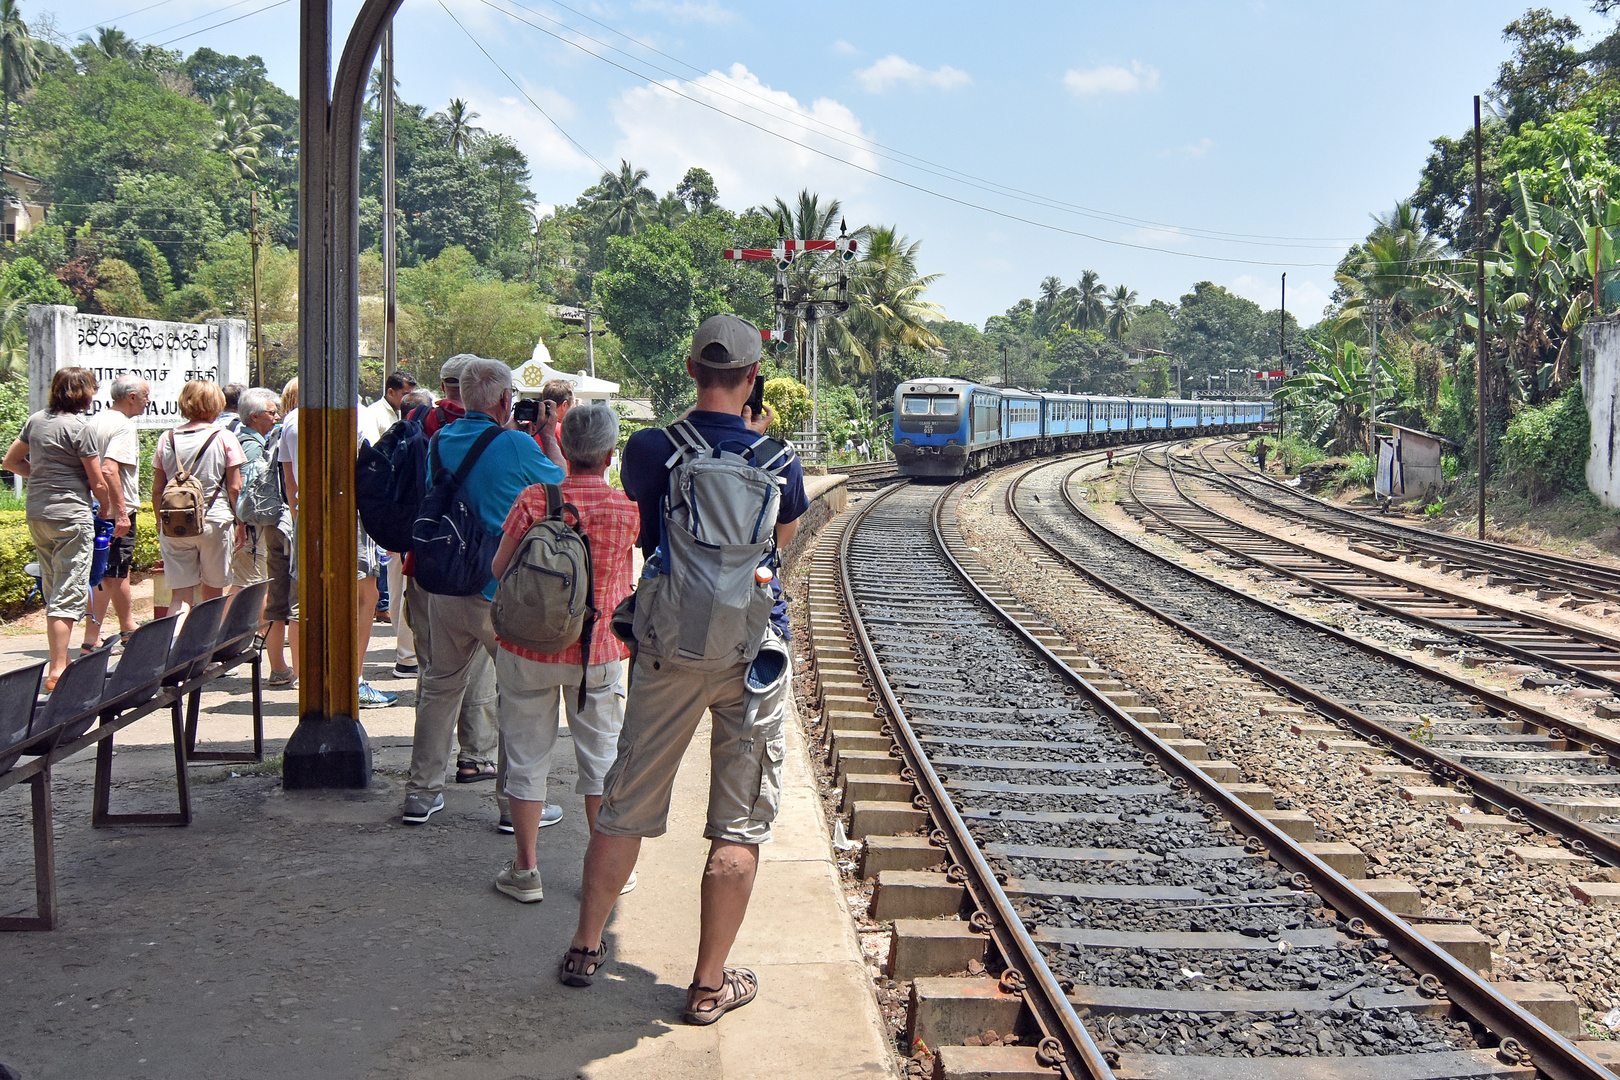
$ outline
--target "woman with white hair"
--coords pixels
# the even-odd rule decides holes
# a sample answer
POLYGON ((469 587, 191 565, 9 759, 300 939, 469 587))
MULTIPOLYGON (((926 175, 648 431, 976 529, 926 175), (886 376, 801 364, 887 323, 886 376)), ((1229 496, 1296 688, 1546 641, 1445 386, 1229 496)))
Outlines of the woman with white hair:
MULTIPOLYGON (((593 600, 598 616, 591 636, 588 671, 580 642, 554 654, 538 654, 499 637, 496 661, 499 724, 507 755, 506 791, 516 842, 516 857, 496 876, 495 889, 525 903, 544 898, 536 858, 537 835, 546 801, 547 779, 559 729, 559 696, 566 707, 578 767, 577 794, 583 795, 589 829, 594 829, 606 774, 615 757, 624 711, 615 690, 629 649, 611 631, 611 612, 633 589, 632 550, 641 527, 637 505, 605 482, 604 475, 618 442, 619 417, 605 404, 570 408, 561 425, 561 449, 567 463, 567 477, 559 487, 564 501, 579 510, 579 529, 589 544, 594 579, 593 600), (587 691, 582 708, 577 691, 583 677, 587 691)), ((503 539, 492 566, 497 579, 505 573, 528 529, 549 514, 546 484, 533 484, 522 492, 504 522, 503 539)), ((633 873, 623 892, 635 886, 633 873)))

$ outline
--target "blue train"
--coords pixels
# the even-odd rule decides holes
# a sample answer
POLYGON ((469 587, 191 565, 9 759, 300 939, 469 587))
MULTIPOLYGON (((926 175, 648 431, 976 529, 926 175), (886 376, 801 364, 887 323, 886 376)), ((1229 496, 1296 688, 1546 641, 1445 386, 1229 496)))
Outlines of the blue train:
POLYGON ((1189 435, 1247 429, 1272 419, 1272 402, 1133 398, 1040 393, 982 385, 959 379, 916 379, 897 386, 894 407, 894 450, 901 475, 924 477, 958 477, 991 465, 1023 457, 1171 437, 1172 433, 1189 435))

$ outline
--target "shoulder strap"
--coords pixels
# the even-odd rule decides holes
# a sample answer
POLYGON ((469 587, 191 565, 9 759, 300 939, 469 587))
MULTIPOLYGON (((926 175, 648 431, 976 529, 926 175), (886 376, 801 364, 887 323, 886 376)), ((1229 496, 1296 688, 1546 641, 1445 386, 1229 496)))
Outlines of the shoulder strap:
POLYGON ((792 457, 791 446, 767 435, 762 436, 749 446, 750 455, 753 457, 756 467, 775 473, 789 464, 792 457), (762 447, 768 452, 774 446, 776 452, 761 461, 762 447))
POLYGON ((544 486, 547 502, 547 518, 562 519, 565 505, 561 491, 560 486, 547 482, 544 486))
POLYGON ((462 485, 473 467, 487 448, 504 429, 492 424, 490 428, 481 434, 469 450, 454 475, 453 481, 458 487, 462 485))
MULTIPOLYGON (((194 474, 201 457, 207 450, 214 439, 219 434, 219 430, 216 426, 209 434, 192 458, 191 464, 182 468, 182 472, 188 477, 194 474)), ((179 464, 178 446, 171 431, 170 445, 174 455, 177 465, 179 464)))
POLYGON ((665 463, 666 468, 673 467, 677 461, 688 454, 703 454, 709 452, 712 448, 689 421, 681 420, 663 429, 675 449, 674 453, 665 463))

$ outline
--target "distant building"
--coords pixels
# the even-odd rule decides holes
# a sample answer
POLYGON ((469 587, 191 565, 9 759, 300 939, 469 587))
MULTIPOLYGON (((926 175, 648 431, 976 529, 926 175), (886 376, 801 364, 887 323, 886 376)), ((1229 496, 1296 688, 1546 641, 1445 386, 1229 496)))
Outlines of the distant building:
POLYGON ((19 171, 7 168, 2 170, 5 183, 3 206, 0 206, 0 237, 7 241, 17 241, 33 227, 43 223, 50 207, 44 181, 19 171))

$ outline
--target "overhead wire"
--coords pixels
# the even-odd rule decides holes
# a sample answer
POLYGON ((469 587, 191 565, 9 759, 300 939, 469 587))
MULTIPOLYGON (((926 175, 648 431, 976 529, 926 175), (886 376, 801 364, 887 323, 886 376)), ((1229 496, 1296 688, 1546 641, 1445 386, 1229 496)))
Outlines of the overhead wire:
POLYGON ((156 2, 105 20, 98 20, 69 32, 64 36, 71 38, 90 29, 111 26, 118 21, 164 6, 174 0, 158 0, 156 2))
MULTIPOLYGON (((158 47, 166 47, 175 43, 242 20, 269 10, 283 6, 292 0, 277 0, 265 6, 179 36, 160 43, 158 47)), ((233 4, 229 7, 236 7, 240 4, 233 4)), ((226 8, 221 11, 230 9, 226 8)))
MULTIPOLYGON (((1111 246, 1148 251, 1197 260, 1242 265, 1311 268, 1332 267, 1338 263, 1284 261, 1201 254, 1153 245, 1109 238, 1024 216, 929 188, 857 163, 720 108, 680 89, 663 84, 660 88, 671 94, 775 138, 827 159, 894 184, 947 202, 1034 227, 1111 246)), ((479 0, 486 6, 609 65, 641 79, 645 76, 566 37, 504 9, 491 0, 479 0)))
POLYGON ((564 138, 605 173, 611 171, 586 148, 563 128, 550 114, 536 102, 526 89, 499 63, 442 0, 439 1, 440 6, 479 50, 523 96, 564 138))
MULTIPOLYGON (((853 147, 859 144, 881 158, 972 187, 1037 205, 1122 225, 1170 229, 1203 239, 1270 247, 1335 247, 1361 239, 1357 237, 1300 237, 1230 232, 1142 219, 1069 202, 984 178, 888 145, 866 135, 838 127, 809 114, 786 109, 762 94, 742 85, 726 84, 725 92, 711 85, 710 91, 760 113, 767 110, 735 98, 731 90, 760 101, 771 112, 808 130, 814 125, 822 136, 853 147)), ((559 0, 549 0, 553 5, 600 26, 634 44, 702 76, 710 74, 703 69, 620 30, 559 0)), ((686 77, 583 32, 565 22, 515 0, 505 2, 562 27, 594 43, 678 80, 686 77)))

